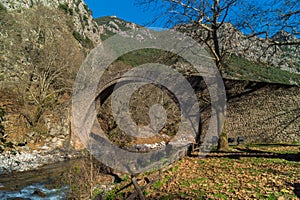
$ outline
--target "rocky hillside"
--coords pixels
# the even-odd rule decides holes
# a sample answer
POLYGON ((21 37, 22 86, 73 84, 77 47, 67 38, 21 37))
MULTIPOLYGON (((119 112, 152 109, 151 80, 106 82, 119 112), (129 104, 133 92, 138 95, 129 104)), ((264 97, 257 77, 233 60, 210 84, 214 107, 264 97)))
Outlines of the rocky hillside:
POLYGON ((97 31, 97 25, 92 25, 93 21, 90 15, 81 1, 77 1, 79 11, 70 9, 77 4, 66 4, 63 2, 48 1, 37 3, 39 1, 22 2, 24 1, 1 1, 0 8, 0 106, 5 112, 5 121, 3 121, 4 130, 0 135, 0 151, 8 147, 14 147, 27 144, 32 149, 40 147, 44 145, 49 146, 61 147, 67 144, 69 133, 69 118, 70 98, 72 91, 72 86, 79 68, 87 52, 96 44, 100 41, 100 37, 97 31), (87 21, 91 27, 95 26, 96 33, 90 32, 87 25, 76 23, 80 16, 84 16, 84 13, 88 14, 87 21))
POLYGON ((71 16, 74 24, 75 28, 74 36, 79 40, 80 40, 83 46, 92 41, 94 45, 99 43, 101 41, 100 38, 98 26, 92 17, 92 12, 85 3, 81 0, 1 0, 2 5, 7 9, 11 11, 16 10, 21 10, 34 7, 38 5, 42 5, 53 8, 58 8, 64 10, 67 14, 71 16))
POLYGON ((95 20, 97 23, 99 27, 99 31, 101 35, 101 39, 104 40, 113 35, 118 33, 121 34, 131 29, 138 27, 139 26, 135 24, 121 19, 116 17, 117 16, 106 16, 108 17, 104 17, 96 18, 95 20))
MULTIPOLYGON (((283 42, 295 43, 298 42, 299 44, 299 39, 283 31, 279 32, 269 39, 267 40, 254 36, 246 35, 236 29, 233 25, 228 23, 224 23, 222 27, 219 29, 220 49, 229 56, 229 61, 232 57, 233 54, 236 57, 244 58, 248 61, 265 65, 265 67, 272 67, 277 68, 288 71, 292 73, 300 74, 300 45, 274 45, 274 43, 283 42)), ((206 38, 206 32, 200 28, 196 28, 191 24, 187 25, 181 25, 174 28, 185 31, 186 34, 197 39, 197 37, 206 38)), ((292 85, 294 80, 291 80, 292 85)))
POLYGON ((300 74, 300 60, 299 56, 300 52, 300 45, 272 45, 277 42, 299 42, 299 39, 285 32, 281 31, 276 34, 271 38, 268 41, 258 37, 251 37, 233 29, 235 28, 230 24, 225 24, 220 34, 221 38, 221 48, 227 50, 231 54, 246 58, 248 60, 255 62, 259 62, 268 66, 279 68, 294 73, 300 74))
MULTIPOLYGON (((226 55, 225 65, 223 71, 223 76, 230 79, 247 80, 295 85, 300 85, 300 57, 298 56, 300 53, 300 45, 272 45, 277 42, 298 42, 299 39, 282 31, 276 34, 268 40, 253 36, 246 35, 239 31, 232 25, 226 22, 220 30, 219 36, 221 49, 226 55)), ((99 26, 102 40, 104 40, 117 33, 124 35, 127 30, 138 27, 138 25, 125 21, 114 16, 104 17, 96 19, 99 26)), ((205 31, 198 29, 191 25, 181 25, 174 28, 184 32, 188 35, 194 37, 200 33, 202 38, 206 38, 205 31)), ((193 73, 193 70, 185 64, 181 63, 175 63, 179 71, 183 71, 183 73, 193 73)), ((133 65, 140 64, 140 59, 130 54, 128 58, 133 65)), ((143 58, 156 56, 150 55, 156 52, 142 52, 143 58)))

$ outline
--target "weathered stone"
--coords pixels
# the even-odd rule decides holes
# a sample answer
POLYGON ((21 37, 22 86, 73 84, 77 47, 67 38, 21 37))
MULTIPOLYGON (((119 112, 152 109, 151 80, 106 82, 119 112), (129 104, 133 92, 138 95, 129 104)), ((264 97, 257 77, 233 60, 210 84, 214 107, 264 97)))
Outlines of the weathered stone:
POLYGON ((59 140, 57 139, 59 138, 56 137, 52 138, 51 142, 54 143, 55 143, 59 140))
POLYGON ((46 196, 46 194, 41 191, 40 190, 36 188, 33 193, 33 195, 36 195, 42 198, 45 198, 46 196))
POLYGON ((228 93, 227 113, 225 130, 229 135, 229 137, 236 138, 239 136, 245 137, 245 142, 249 143, 268 142, 278 142, 291 143, 300 141, 300 118, 298 117, 300 108, 300 87, 294 86, 288 86, 277 84, 264 84, 264 86, 260 88, 255 88, 255 82, 253 89, 245 87, 252 84, 242 81, 226 81, 225 84, 232 84, 233 88, 228 93), (233 97, 236 95, 246 93, 238 97, 233 97))

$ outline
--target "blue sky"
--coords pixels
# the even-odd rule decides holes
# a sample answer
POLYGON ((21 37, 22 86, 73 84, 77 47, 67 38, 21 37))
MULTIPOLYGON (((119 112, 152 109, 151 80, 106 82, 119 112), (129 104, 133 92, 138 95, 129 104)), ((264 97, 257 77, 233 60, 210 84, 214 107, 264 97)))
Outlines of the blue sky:
POLYGON ((114 15, 120 18, 130 22, 133 22, 140 25, 147 25, 151 19, 152 19, 154 14, 150 11, 146 11, 140 6, 135 5, 135 0, 84 0, 84 1, 92 11, 93 13, 93 17, 95 18, 103 16, 110 16, 114 15))
MULTIPOLYGON (((136 5, 136 0, 84 0, 84 1, 92 11, 94 18, 105 16, 112 16, 114 15, 129 22, 133 22, 139 25, 150 27, 154 27, 158 28, 165 25, 164 20, 163 22, 164 17, 160 18, 158 22, 154 24, 150 23, 152 19, 158 15, 163 10, 148 11, 144 10, 142 6, 136 5), (155 15, 155 11, 157 12, 155 15)), ((269 3, 270 0, 254 0, 252 2, 254 6, 258 6, 258 8, 269 8, 261 5, 268 3, 270 7, 278 8, 278 5, 274 5, 269 3)), ((239 7, 235 7, 239 10, 235 13, 236 12, 230 13, 228 17, 233 16, 238 19, 242 19, 240 15, 247 14, 245 9, 245 11, 240 13, 239 7)), ((260 25, 266 22, 271 15, 264 15, 266 21, 262 21, 263 23, 256 23, 252 24, 256 29, 257 32, 261 31, 260 25)), ((272 22, 270 27, 269 25, 271 35, 277 32, 278 27, 272 28, 273 22, 272 22)), ((256 15, 257 20, 261 20, 260 15, 256 15)), ((245 33, 249 32, 246 30, 241 30, 245 33)), ((299 30, 299 24, 297 24, 297 30, 299 30)), ((256 19, 252 19, 252 21, 256 22, 256 19)), ((159 5, 156 9, 160 9, 159 5)), ((300 19, 298 15, 297 20, 300 19)), ((296 2, 298 0, 292 0, 296 2)), ((251 1, 247 2, 251 4, 251 1)))

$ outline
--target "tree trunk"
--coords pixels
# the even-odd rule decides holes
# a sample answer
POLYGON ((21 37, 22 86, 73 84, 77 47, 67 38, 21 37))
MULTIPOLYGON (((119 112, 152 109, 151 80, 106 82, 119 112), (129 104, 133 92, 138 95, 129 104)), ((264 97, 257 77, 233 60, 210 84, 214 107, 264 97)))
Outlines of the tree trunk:
MULTIPOLYGON (((229 147, 228 140, 228 136, 226 132, 221 130, 223 132, 221 132, 219 137, 217 150, 220 151, 228 151, 229 147)), ((225 129, 225 122, 224 125, 223 129, 225 129)))
MULTIPOLYGON (((223 120, 225 125, 225 120, 226 110, 222 110, 223 108, 219 99, 218 107, 219 106, 221 106, 220 108, 215 108, 217 109, 218 133, 219 133, 218 148, 217 146, 218 151, 227 151, 229 147, 228 142, 228 138, 227 133, 223 131, 223 122, 223 120)), ((213 41, 215 54, 215 59, 216 65, 220 73, 222 73, 222 63, 221 59, 222 59, 220 51, 219 41, 218 34, 218 23, 217 21, 219 13, 217 9, 218 7, 219 9, 219 1, 215 1, 215 5, 214 10, 215 11, 214 16, 214 21, 212 25, 213 32, 212 30, 213 41)), ((221 87, 218 82, 218 89, 222 88, 221 87)), ((227 94, 222 94, 225 95, 227 94)))
POLYGON ((225 97, 223 99, 222 97, 217 100, 218 101, 215 110, 216 108, 217 125, 217 129, 219 136, 217 151, 226 151, 229 149, 228 140, 228 136, 226 130, 225 132, 226 112, 226 93, 224 90, 220 90, 222 87, 221 83, 218 81, 217 80, 217 85, 218 95, 225 97), (225 98, 225 103, 224 101, 225 98))
POLYGON ((227 151, 229 148, 228 141, 228 137, 226 133, 224 132, 222 132, 219 137, 218 144, 218 148, 217 146, 218 151, 227 151))

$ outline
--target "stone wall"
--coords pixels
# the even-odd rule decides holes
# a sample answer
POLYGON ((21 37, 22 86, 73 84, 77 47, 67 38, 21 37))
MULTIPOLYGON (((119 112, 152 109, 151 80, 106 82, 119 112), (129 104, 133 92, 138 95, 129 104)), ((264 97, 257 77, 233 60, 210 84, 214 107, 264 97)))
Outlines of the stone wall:
MULTIPOLYGON (((224 131, 228 134, 229 137, 237 138, 239 136, 243 136, 246 143, 289 143, 300 142, 300 86, 294 86, 260 82, 231 80, 224 80, 227 96, 227 114, 224 131)), ((202 126, 202 133, 205 133, 208 127, 208 124, 210 117, 209 97, 207 88, 203 80, 198 77, 190 77, 189 81, 194 87, 199 99, 202 126)), ((141 113, 147 113, 146 111, 141 113)))
MULTIPOLYGON (((224 83, 226 88, 227 98, 227 109, 225 127, 223 131, 227 133, 229 137, 237 138, 239 136, 243 136, 245 139, 245 143, 289 143, 300 142, 300 86, 293 86, 277 84, 248 81, 230 80, 225 80, 224 83)), ((210 100, 206 86, 203 80, 198 77, 190 77, 189 82, 193 85, 199 100, 201 119, 201 125, 203 136, 207 130, 210 117, 210 112, 211 108, 209 106, 210 100)), ((146 111, 141 113, 147 113, 146 111)))
POLYGON ((258 143, 262 142, 279 143, 287 143, 300 142, 300 87, 294 86, 288 86, 275 84, 259 83, 244 81, 224 81, 227 88, 227 97, 228 101, 227 106, 227 115, 225 127, 225 131, 227 132, 229 137, 233 137, 244 136, 247 143, 258 143))

